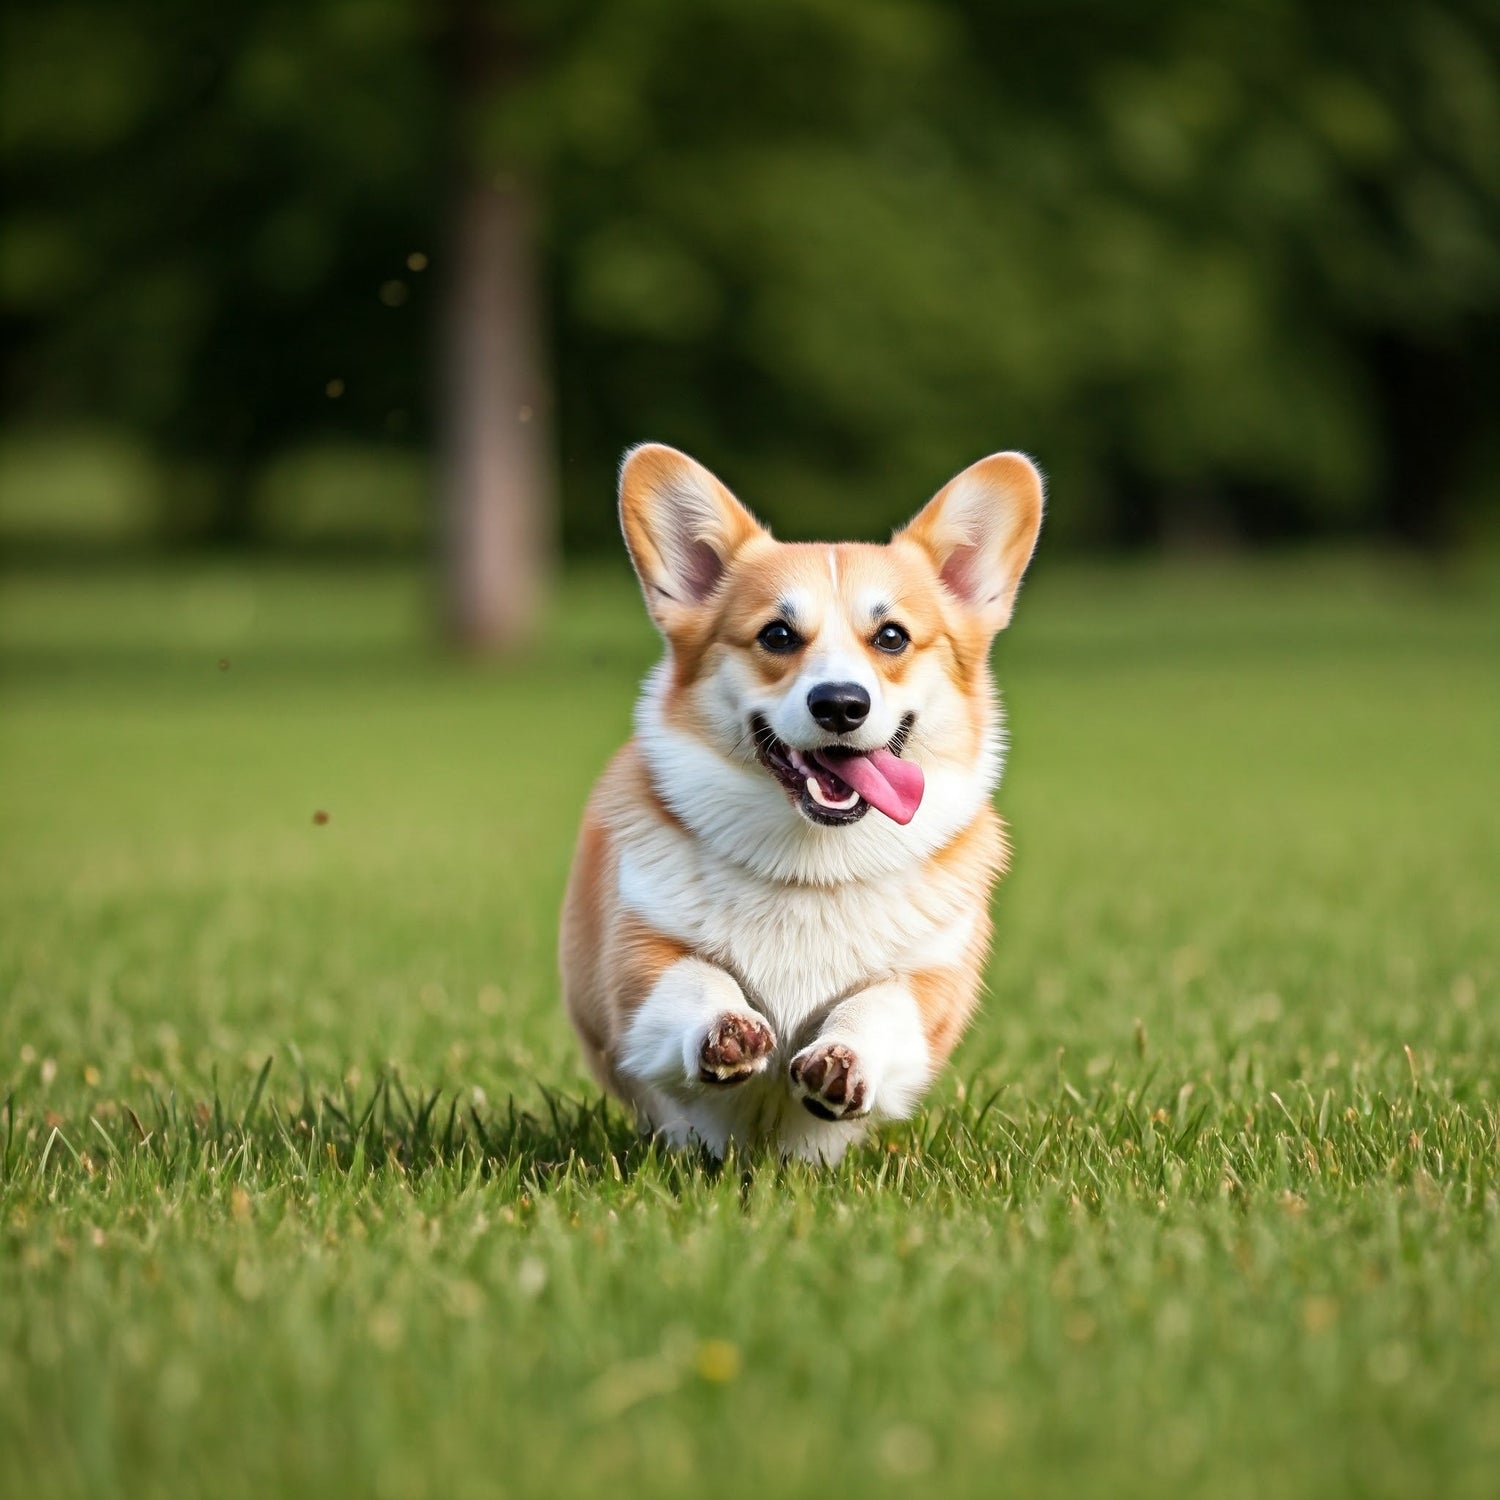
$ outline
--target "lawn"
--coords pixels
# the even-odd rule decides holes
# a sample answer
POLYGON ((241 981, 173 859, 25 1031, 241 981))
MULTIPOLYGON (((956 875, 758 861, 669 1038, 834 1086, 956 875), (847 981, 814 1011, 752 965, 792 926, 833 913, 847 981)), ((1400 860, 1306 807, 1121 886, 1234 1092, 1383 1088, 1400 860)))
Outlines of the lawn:
POLYGON ((1015 834, 985 1011, 921 1114, 826 1173, 757 1159, 716 1170, 643 1144, 584 1080, 554 981, 555 913, 587 784, 627 730, 635 680, 656 649, 632 589, 619 571, 572 578, 538 652, 510 670, 447 663, 426 644, 423 580, 405 568, 215 564, 13 569, 0 578, 0 1457, 0 1493, 25 1497, 738 1495, 1493 1496, 1500 1467, 1500 978, 1495 921, 1500 819, 1494 580, 1363 558, 1118 566, 1054 564, 1045 555, 996 654, 1015 744, 999 803, 1015 834))

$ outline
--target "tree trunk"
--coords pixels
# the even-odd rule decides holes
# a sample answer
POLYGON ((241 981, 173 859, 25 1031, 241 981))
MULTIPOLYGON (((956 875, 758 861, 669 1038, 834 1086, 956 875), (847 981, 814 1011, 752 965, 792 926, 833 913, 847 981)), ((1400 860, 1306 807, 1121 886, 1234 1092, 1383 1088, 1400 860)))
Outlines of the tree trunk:
POLYGON ((450 272, 445 344, 443 519, 445 612, 450 635, 467 650, 502 653, 524 644, 538 620, 550 566, 553 504, 547 394, 541 345, 542 313, 534 255, 532 207, 522 187, 469 177, 460 187, 450 272))

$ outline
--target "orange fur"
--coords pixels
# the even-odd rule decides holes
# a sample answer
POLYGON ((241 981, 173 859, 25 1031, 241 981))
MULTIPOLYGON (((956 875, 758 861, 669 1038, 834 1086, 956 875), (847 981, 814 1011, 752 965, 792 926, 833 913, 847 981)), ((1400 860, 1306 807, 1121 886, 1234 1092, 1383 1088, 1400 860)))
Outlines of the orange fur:
POLYGON ((631 1097, 615 1071, 614 1054, 621 1023, 629 1018, 667 966, 690 951, 621 908, 611 887, 618 871, 612 832, 621 817, 641 814, 675 826, 675 818, 652 788, 632 741, 619 751, 597 786, 585 813, 564 902, 559 962, 570 1014, 595 1077, 618 1096, 631 1097))

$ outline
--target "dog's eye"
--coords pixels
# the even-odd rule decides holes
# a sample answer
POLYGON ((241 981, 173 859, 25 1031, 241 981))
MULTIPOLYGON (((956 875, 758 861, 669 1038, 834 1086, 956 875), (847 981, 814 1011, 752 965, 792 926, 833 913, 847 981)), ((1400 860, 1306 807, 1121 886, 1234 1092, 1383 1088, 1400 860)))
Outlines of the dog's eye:
POLYGON ((897 654, 904 650, 911 640, 908 632, 900 625, 893 623, 887 623, 876 632, 873 643, 877 648, 890 654, 897 654))
POLYGON ((768 651, 777 654, 785 654, 796 650, 802 643, 801 639, 785 621, 777 620, 764 626, 757 637, 759 644, 768 651))

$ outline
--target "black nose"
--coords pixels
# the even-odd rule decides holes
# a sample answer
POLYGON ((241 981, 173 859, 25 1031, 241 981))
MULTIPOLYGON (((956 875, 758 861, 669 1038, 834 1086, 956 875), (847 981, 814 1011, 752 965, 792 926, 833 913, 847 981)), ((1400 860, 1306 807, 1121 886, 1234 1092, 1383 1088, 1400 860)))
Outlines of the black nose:
POLYGON ((861 725, 870 711, 871 699, 866 689, 856 683, 823 683, 812 688, 808 696, 808 707, 815 721, 824 729, 841 734, 852 731, 861 725))

